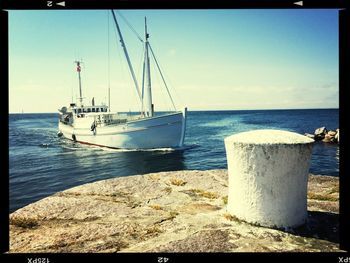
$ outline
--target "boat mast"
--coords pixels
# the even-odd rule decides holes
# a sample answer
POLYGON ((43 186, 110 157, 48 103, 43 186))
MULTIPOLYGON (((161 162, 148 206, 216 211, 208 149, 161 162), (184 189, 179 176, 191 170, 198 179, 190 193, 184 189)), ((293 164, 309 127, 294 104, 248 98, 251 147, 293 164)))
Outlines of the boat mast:
MULTIPOLYGON (((144 107, 144 90, 145 74, 145 69, 146 65, 145 67, 146 62, 145 59, 145 55, 144 56, 143 66, 142 77, 142 86, 141 93, 142 101, 141 112, 143 116, 145 114, 144 107)), ((145 53, 145 51, 144 49, 144 55, 145 53)))
POLYGON ((83 98, 82 95, 81 80, 81 74, 80 76, 81 69, 80 65, 81 61, 75 61, 74 63, 78 64, 77 65, 77 69, 79 80, 79 87, 80 95, 79 100, 80 102, 80 106, 82 106, 82 102, 83 98))
POLYGON ((126 46, 120 30, 115 14, 113 10, 111 10, 115 24, 116 24, 117 29, 121 44, 122 48, 123 48, 126 59, 132 76, 135 86, 137 93, 141 103, 142 103, 142 100, 135 74, 132 66, 130 60, 126 46))
POLYGON ((147 21, 145 16, 145 59, 146 63, 147 79, 147 100, 146 109, 147 115, 148 117, 152 117, 154 112, 152 101, 151 84, 150 66, 149 53, 148 49, 149 47, 149 43, 148 41, 149 35, 147 32, 147 21))

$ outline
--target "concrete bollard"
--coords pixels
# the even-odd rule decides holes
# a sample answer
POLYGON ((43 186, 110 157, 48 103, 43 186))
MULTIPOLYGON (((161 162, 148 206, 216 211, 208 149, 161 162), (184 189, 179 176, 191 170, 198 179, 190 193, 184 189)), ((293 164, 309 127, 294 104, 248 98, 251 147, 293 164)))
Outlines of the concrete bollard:
POLYGON ((313 139, 307 137, 293 132, 277 130, 254 130, 233 135, 225 138, 225 144, 228 166, 229 179, 228 212, 240 219, 250 223, 268 227, 280 228, 295 227, 304 223, 307 218, 307 187, 309 167, 309 163, 311 156, 313 139))

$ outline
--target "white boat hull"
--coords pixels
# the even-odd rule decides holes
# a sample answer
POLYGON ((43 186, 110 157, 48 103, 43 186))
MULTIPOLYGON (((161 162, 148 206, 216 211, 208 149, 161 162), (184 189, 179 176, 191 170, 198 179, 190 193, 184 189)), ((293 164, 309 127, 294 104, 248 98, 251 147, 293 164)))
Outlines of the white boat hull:
POLYGON ((62 133, 65 138, 84 144, 120 149, 140 149, 163 148, 174 148, 183 146, 184 142, 186 121, 186 108, 184 111, 170 114, 132 121, 122 124, 99 127, 92 131, 89 125, 82 127, 77 127, 59 122, 59 132, 62 133))

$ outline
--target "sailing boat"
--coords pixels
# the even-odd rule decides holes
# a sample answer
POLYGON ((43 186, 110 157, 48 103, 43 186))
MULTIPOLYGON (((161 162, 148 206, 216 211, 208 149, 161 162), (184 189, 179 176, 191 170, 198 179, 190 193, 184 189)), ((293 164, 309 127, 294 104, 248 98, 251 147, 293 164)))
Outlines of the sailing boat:
POLYGON ((141 109, 139 115, 130 115, 116 112, 114 113, 109 112, 107 105, 96 105, 93 98, 91 105, 86 105, 83 100, 81 82, 81 61, 75 61, 79 80, 79 87, 80 95, 78 104, 74 103, 70 103, 69 107, 62 107, 59 111, 58 135, 83 144, 119 149, 141 149, 164 148, 175 148, 182 147, 184 143, 186 124, 186 118, 187 108, 177 111, 165 82, 164 78, 149 42, 149 35, 147 31, 147 23, 145 17, 145 35, 144 46, 145 46, 142 83, 142 90, 140 91, 122 34, 114 11, 111 10, 119 37, 135 86, 141 105, 141 109), (152 94, 150 70, 150 54, 150 50, 174 107, 174 111, 167 113, 161 113, 155 114, 152 99, 152 94), (144 89, 145 78, 147 83, 146 89, 144 89))

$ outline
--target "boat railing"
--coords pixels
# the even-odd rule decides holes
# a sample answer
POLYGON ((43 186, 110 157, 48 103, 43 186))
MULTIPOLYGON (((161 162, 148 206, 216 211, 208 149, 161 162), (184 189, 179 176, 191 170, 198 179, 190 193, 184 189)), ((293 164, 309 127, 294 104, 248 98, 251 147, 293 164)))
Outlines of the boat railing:
POLYGON ((140 115, 128 115, 127 118, 128 121, 138 120, 139 119, 144 118, 144 115, 138 114, 140 115))
POLYGON ((127 122, 127 118, 126 114, 113 113, 111 114, 102 114, 94 116, 94 121, 96 124, 96 126, 102 126, 123 124, 127 122))

